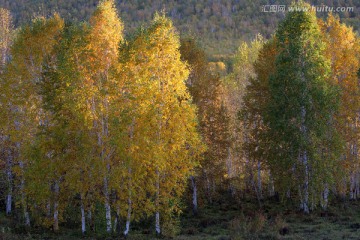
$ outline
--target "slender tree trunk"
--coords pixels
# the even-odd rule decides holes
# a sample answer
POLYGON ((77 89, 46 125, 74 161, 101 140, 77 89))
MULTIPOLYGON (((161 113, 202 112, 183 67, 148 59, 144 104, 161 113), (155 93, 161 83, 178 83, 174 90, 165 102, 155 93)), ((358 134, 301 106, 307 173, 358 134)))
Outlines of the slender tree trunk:
POLYGON ((114 233, 120 233, 120 207, 121 206, 117 205, 116 210, 116 214, 113 227, 114 229, 114 233))
MULTIPOLYGON (((304 173, 303 192, 302 209, 305 213, 309 213, 309 173, 308 158, 308 154, 306 149, 301 149, 300 152, 300 156, 304 169, 304 173)), ((306 110, 304 106, 302 106, 301 109, 301 131, 305 139, 307 139, 307 129, 305 125, 306 114, 306 110)))
MULTIPOLYGON (((46 205, 46 210, 47 210, 46 214, 49 219, 51 216, 51 200, 49 199, 47 204, 46 205)), ((50 188, 51 190, 51 187, 50 188)))
POLYGON ((257 200, 258 200, 259 207, 261 207, 262 206, 261 201, 261 200, 258 188, 257 187, 255 182, 255 178, 253 173, 251 173, 250 180, 251 178, 251 183, 255 192, 257 200))
POLYGON ((273 197, 275 194, 275 190, 273 178, 270 169, 269 172, 269 197, 273 197))
POLYGON ((360 195, 360 184, 359 180, 360 181, 359 177, 360 177, 359 175, 359 171, 356 172, 355 183, 355 199, 358 199, 360 195))
POLYGON ((128 201, 128 209, 127 213, 126 226, 124 233, 125 236, 127 236, 130 230, 131 216, 132 208, 132 204, 131 197, 129 194, 128 201))
POLYGON ((355 174, 353 170, 350 175, 350 198, 351 200, 355 199, 355 174))
MULTIPOLYGON (((104 185, 105 205, 106 214, 107 232, 111 233, 112 228, 111 215, 110 196, 108 187, 108 183, 109 179, 108 180, 108 175, 110 172, 110 168, 109 159, 105 152, 105 144, 102 137, 99 137, 100 138, 99 142, 102 150, 101 151, 101 157, 105 162, 106 160, 106 173, 104 179, 104 185)), ((108 118, 107 114, 108 110, 107 98, 106 97, 103 103, 105 110, 105 114, 101 117, 101 121, 102 135, 104 137, 108 137, 108 118)))
POLYGON ((158 168, 156 171, 157 178, 156 181, 156 196, 155 205, 156 209, 155 218, 155 230, 157 235, 160 235, 161 231, 160 224, 160 212, 159 214, 160 198, 159 200, 160 196, 160 176, 158 168))
POLYGON ((205 184, 206 194, 208 199, 208 203, 212 204, 212 200, 211 187, 211 183, 208 175, 206 171, 204 171, 205 179, 205 184))
POLYGON ((84 198, 82 194, 81 195, 81 224, 82 234, 85 235, 86 231, 86 219, 84 205, 84 198))
POLYGON ((87 217, 88 219, 89 227, 90 231, 94 231, 95 227, 94 229, 94 224, 92 214, 91 206, 89 206, 87 217))
MULTIPOLYGON (((111 233, 112 228, 111 215, 110 196, 108 186, 108 176, 110 168, 109 163, 106 163, 106 171, 103 181, 103 189, 104 199, 105 214, 106 222, 106 232, 111 233)), ((100 156, 101 161, 106 161, 107 159, 105 156, 105 149, 103 138, 107 134, 106 119, 104 115, 103 114, 99 117, 100 119, 100 123, 98 123, 95 119, 93 122, 93 128, 97 135, 97 144, 100 149, 101 149, 100 156)), ((91 100, 91 105, 92 113, 95 117, 96 115, 96 103, 94 95, 91 100)), ((107 108, 104 104, 104 108, 107 109, 107 108)))
POLYGON ((347 184, 348 182, 346 177, 343 177, 342 182, 343 188, 341 193, 340 194, 342 199, 345 200, 347 197, 347 184))
POLYGON ((354 143, 353 147, 355 162, 356 160, 355 174, 354 178, 355 178, 354 196, 354 199, 358 199, 359 197, 360 192, 359 175, 359 171, 358 158, 358 154, 357 143, 354 143))
POLYGON ((303 207, 304 213, 309 213, 309 179, 308 175, 309 177, 308 161, 307 152, 308 151, 304 150, 303 161, 305 169, 304 189, 304 198, 303 207))
MULTIPOLYGON (((130 230, 131 217, 132 209, 132 170, 130 166, 128 168, 129 179, 128 192, 128 206, 126 222, 126 227, 124 233, 125 236, 127 236, 130 230)), ((131 143, 133 141, 135 124, 135 117, 133 117, 132 122, 130 126, 130 132, 129 130, 130 139, 131 143)))
POLYGON ((193 210, 193 214, 196 215, 197 215, 198 211, 197 194, 197 188, 195 180, 195 177, 194 176, 190 176, 192 186, 193 194, 192 198, 193 210))
POLYGON ((59 213, 59 183, 57 179, 54 184, 54 192, 55 196, 54 197, 54 207, 53 224, 53 229, 55 232, 59 231, 59 221, 58 217, 59 213))
POLYGON ((22 174, 21 175, 20 185, 21 195, 21 202, 23 210, 23 215, 24 219, 25 227, 29 228, 30 226, 30 219, 29 214, 27 210, 27 205, 25 191, 25 182, 24 169, 24 165, 23 161, 19 161, 19 166, 21 170, 22 174))
POLYGON ((226 164, 227 166, 227 171, 228 177, 230 181, 229 182, 229 189, 232 196, 234 196, 235 193, 233 184, 231 180, 232 180, 233 174, 233 163, 231 151, 231 147, 228 147, 228 155, 226 164))
POLYGON ((111 233, 112 228, 111 217, 110 197, 108 187, 108 179, 105 175, 104 180, 104 188, 105 204, 106 218, 107 232, 110 233, 111 233))
POLYGON ((310 191, 313 193, 311 195, 310 208, 311 211, 315 210, 316 206, 317 202, 316 204, 315 197, 315 192, 314 191, 310 191))
POLYGON ((10 148, 7 147, 6 150, 6 169, 7 183, 8 189, 7 187, 6 204, 6 215, 10 215, 12 212, 12 203, 13 185, 13 178, 12 169, 13 163, 12 154, 10 148))
POLYGON ((129 184, 128 195, 129 193, 128 200, 128 207, 126 223, 126 228, 124 232, 124 235, 127 236, 130 230, 131 217, 132 207, 132 181, 131 177, 132 171, 130 167, 129 167, 128 171, 129 175, 129 184))
POLYGON ((258 161, 257 166, 258 184, 258 188, 259 198, 262 199, 263 199, 262 190, 261 172, 261 164, 259 160, 258 161))
POLYGON ((324 190, 322 196, 322 207, 325 211, 327 209, 328 203, 329 188, 327 183, 325 183, 324 186, 324 190))

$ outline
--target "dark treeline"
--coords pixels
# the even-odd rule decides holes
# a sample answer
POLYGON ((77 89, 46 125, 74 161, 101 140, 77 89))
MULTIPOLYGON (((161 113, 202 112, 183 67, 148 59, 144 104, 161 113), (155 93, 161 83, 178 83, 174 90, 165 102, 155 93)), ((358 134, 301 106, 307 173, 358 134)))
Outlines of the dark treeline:
MULTIPOLYGON (((177 28, 184 34, 193 34, 202 39, 201 44, 209 55, 216 60, 228 60, 228 55, 232 55, 239 45, 241 41, 250 41, 258 32, 268 38, 272 34, 280 20, 284 18, 284 12, 272 13, 261 13, 261 6, 268 4, 290 6, 292 0, 276 0, 272 1, 254 0, 250 1, 246 0, 213 0, 209 1, 201 0, 180 1, 168 0, 149 0, 147 1, 139 0, 116 1, 117 8, 124 23, 126 33, 130 33, 142 24, 146 24, 152 17, 155 12, 164 10, 172 20, 177 28)), ((55 11, 67 20, 76 21, 88 20, 97 5, 97 0, 59 0, 55 1, 35 0, 0 0, 0 7, 8 9, 12 12, 15 25, 19 26, 30 21, 35 16, 49 16, 55 11)), ((360 2, 353 0, 314 0, 310 3, 315 6, 319 6, 323 5, 331 7, 354 7, 354 11, 346 11, 338 13, 342 21, 354 27, 357 32, 360 25, 360 2)), ((317 16, 326 17, 327 12, 319 12, 317 16)))

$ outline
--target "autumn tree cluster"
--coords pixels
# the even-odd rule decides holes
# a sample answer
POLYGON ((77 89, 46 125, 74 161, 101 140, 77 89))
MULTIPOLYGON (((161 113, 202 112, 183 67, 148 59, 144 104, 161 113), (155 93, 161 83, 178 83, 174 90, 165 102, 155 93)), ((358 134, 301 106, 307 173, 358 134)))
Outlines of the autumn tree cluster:
MULTIPOLYGON (((102 229, 108 233, 114 232, 128 235, 134 222, 150 222, 156 234, 175 235, 179 226, 178 216, 185 207, 196 215, 207 205, 230 201, 240 204, 243 199, 251 199, 261 205, 266 198, 295 203, 305 214, 320 206, 325 210, 333 197, 356 199, 360 197, 359 126, 360 102, 360 40, 352 28, 340 22, 339 17, 329 14, 325 20, 318 18, 313 11, 296 11, 287 13, 274 34, 267 39, 258 34, 251 42, 241 44, 235 54, 232 73, 220 75, 194 38, 180 37, 170 20, 162 14, 156 14, 150 24, 124 36, 124 25, 118 16, 113 0, 101 0, 88 22, 79 23, 65 22, 57 13, 48 18, 39 17, 17 29, 13 27, 9 11, 0 8, 0 141, 1 194, 7 216, 17 216, 25 227, 42 226, 58 231, 62 223, 77 223, 83 233, 102 229)), ((307 7, 306 2, 293 3, 307 7)))
MULTIPOLYGON (((326 209, 330 196, 354 199, 358 198, 360 189, 358 148, 359 140, 359 96, 360 41, 353 29, 341 23, 338 17, 331 14, 324 20, 317 18, 315 13, 310 11, 295 11, 288 13, 272 37, 265 41, 259 36, 252 43, 242 45, 236 55, 234 71, 227 79, 229 109, 233 109, 236 125, 240 130, 240 158, 237 162, 242 166, 240 172, 245 178, 245 184, 249 187, 260 202, 265 197, 277 196, 283 200, 291 200, 297 202, 300 209, 307 213, 319 206, 326 209)), ((300 1, 297 5, 310 6, 300 1)))
POLYGON ((180 57, 180 39, 170 20, 162 15, 156 15, 148 28, 141 28, 127 39, 123 38, 123 24, 118 16, 112 0, 100 2, 88 23, 77 24, 65 23, 57 13, 50 18, 38 18, 14 32, 11 23, 9 11, 1 10, 1 120, 1 157, 5 184, 6 212, 9 216, 15 211, 26 227, 37 225, 50 226, 57 232, 67 210, 76 206, 78 210, 71 218, 78 218, 83 232, 94 228, 98 218, 104 219, 107 232, 123 229, 126 236, 129 232, 131 222, 153 217, 157 235, 169 230, 180 211, 180 200, 190 175, 198 164, 205 147, 198 132, 196 109, 185 83, 189 75, 189 66, 180 57))

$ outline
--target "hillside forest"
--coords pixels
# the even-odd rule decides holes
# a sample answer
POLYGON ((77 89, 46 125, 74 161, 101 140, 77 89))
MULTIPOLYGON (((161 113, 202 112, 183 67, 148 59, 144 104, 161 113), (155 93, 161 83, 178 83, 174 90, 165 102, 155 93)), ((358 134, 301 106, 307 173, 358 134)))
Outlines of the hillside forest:
MULTIPOLYGON (((261 236, 261 230, 267 222, 274 222, 277 233, 270 238, 280 239, 289 230, 280 218, 285 213, 307 218, 318 212, 327 216, 333 209, 360 198, 359 116, 360 111, 360 40, 358 30, 359 13, 318 13, 305 10, 311 5, 299 0, 288 5, 299 10, 287 11, 282 17, 273 14, 270 22, 240 38, 242 26, 237 24, 235 36, 226 31, 238 21, 232 17, 222 31, 210 31, 204 40, 180 24, 187 9, 166 9, 152 12, 145 7, 145 0, 134 4, 111 0, 101 0, 92 7, 83 9, 72 19, 61 11, 36 15, 28 22, 24 16, 33 10, 26 5, 13 13, 20 0, 1 5, 0 15, 0 231, 4 239, 21 239, 47 231, 54 239, 71 230, 75 238, 117 239, 121 237, 174 238, 198 233, 196 226, 186 226, 187 219, 209 226, 210 210, 221 210, 224 218, 231 213, 230 225, 233 232, 219 239, 269 239, 269 235, 261 236), (222 55, 231 63, 219 61, 219 52, 211 51, 211 44, 218 43, 222 55), (130 9, 137 4, 144 7, 143 19, 130 9), (143 25, 131 20, 136 14, 138 21, 145 20, 143 25), (233 43, 221 42, 224 37, 233 43)), ((228 1, 233 16, 244 10, 258 14, 253 8, 243 10, 243 1, 228 1)), ((205 31, 207 24, 217 29, 217 25, 196 18, 190 23, 205 31)), ((200 5, 192 9, 202 18, 207 10, 200 5)), ((204 237, 190 239, 208 239, 226 226, 204 237)), ((259 17, 259 21, 269 21, 267 17, 259 17)), ((355 223, 354 228, 360 230, 360 223, 355 223)), ((222 7, 223 1, 212 1, 222 7)), ((58 6, 67 2, 58 0, 58 6)))

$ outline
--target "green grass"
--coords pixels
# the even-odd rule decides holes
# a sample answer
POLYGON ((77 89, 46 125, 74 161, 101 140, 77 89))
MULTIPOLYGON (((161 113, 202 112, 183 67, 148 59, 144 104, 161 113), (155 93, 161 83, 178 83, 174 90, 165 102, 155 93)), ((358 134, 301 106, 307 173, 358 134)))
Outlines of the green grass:
MULTIPOLYGON (((333 203, 326 212, 318 209, 307 215, 291 210, 294 206, 281 204, 272 202, 264 202, 260 210, 256 201, 249 201, 239 203, 225 204, 217 204, 202 208, 197 216, 193 216, 191 212, 185 212, 181 218, 181 233, 172 239, 178 240, 213 240, 264 239, 268 240, 275 239, 320 239, 324 240, 329 239, 359 239, 360 233, 360 202, 341 202, 333 203)), ((0 215, 0 239, 12 240, 13 239, 25 240, 30 239, 81 239, 123 239, 115 236, 107 236, 104 234, 90 235, 86 237, 82 237, 79 229, 71 229, 62 227, 60 232, 56 234, 52 233, 50 230, 40 229, 33 230, 29 233, 19 233, 14 227, 14 220, 4 216, 2 212, 0 215)), ((139 240, 158 239, 153 232, 150 222, 133 225, 133 230, 127 239, 132 240, 139 240), (151 231, 145 231, 140 229, 147 229, 151 228, 151 231)), ((165 236, 160 239, 168 239, 165 236)))

